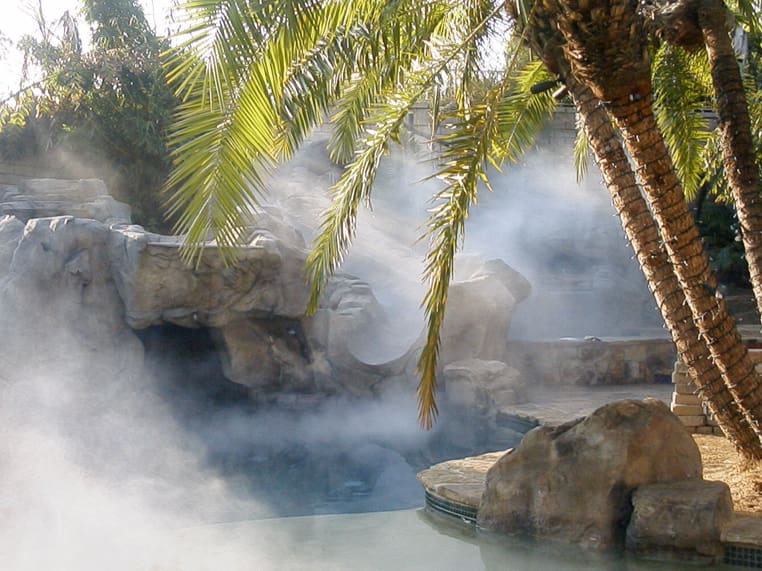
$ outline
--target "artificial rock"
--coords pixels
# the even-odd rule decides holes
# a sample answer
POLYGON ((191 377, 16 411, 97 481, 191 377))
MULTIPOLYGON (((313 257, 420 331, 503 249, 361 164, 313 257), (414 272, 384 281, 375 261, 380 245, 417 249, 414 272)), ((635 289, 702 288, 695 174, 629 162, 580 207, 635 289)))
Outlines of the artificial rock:
POLYGON ((506 361, 506 337, 515 305, 527 297, 532 289, 526 279, 499 259, 485 260, 475 256, 463 256, 456 261, 461 267, 449 289, 446 315, 441 334, 440 363, 445 364, 471 358, 506 361))
MULTIPOLYGON (((11 258, 0 281, 0 328, 4 341, 1 351, 2 375, 16 379, 40 374, 86 378, 109 377, 128 382, 138 377, 143 363, 143 347, 123 319, 123 306, 111 276, 109 253, 109 229, 95 220, 62 217, 38 218, 28 221, 15 242, 8 240, 6 247, 14 246, 11 258)), ((18 227, 5 218, 0 228, 18 227)))
POLYGON ((721 541, 721 530, 730 520, 734 508, 728 484, 720 481, 687 480, 682 482, 658 483, 641 486, 634 493, 632 499, 633 513, 626 532, 626 545, 628 550, 647 556, 663 559, 694 560, 706 562, 721 561, 724 551, 721 541))
MULTIPOLYGON (((133 378, 141 373, 143 351, 134 331, 164 325, 210 329, 227 378, 269 398, 278 395, 344 394, 361 397, 377 395, 392 386, 411 391, 416 379, 415 365, 423 342, 416 339, 418 322, 408 316, 386 316, 367 281, 339 272, 327 282, 316 313, 305 316, 309 288, 304 275, 305 239, 277 206, 269 206, 248 225, 248 243, 238 251, 237 264, 228 268, 216 254, 216 245, 209 241, 196 267, 187 265, 181 257, 181 237, 154 234, 130 223, 129 207, 110 198, 103 182, 96 180, 35 179, 0 187, 0 231, 0 297, 13 309, 1 317, 7 339, 5 367, 38 365, 41 370, 63 370, 88 361, 108 375, 133 378), (34 361, 28 358, 25 341, 55 348, 34 361)), ((451 292, 442 338, 443 364, 464 359, 505 360, 505 337, 515 304, 529 294, 529 283, 500 260, 463 257, 451 292)), ((518 384, 499 390, 500 398, 487 404, 498 409, 500 399, 516 400, 520 391, 518 384)), ((503 379, 516 373, 500 363, 503 379)), ((486 392, 472 383, 472 396, 486 392)))
POLYGON ((487 474, 486 487, 479 510, 478 524, 485 529, 529 536, 551 538, 595 548, 608 548, 623 542, 625 529, 631 514, 630 496, 635 489, 645 484, 700 479, 702 475, 700 453, 694 441, 664 403, 654 399, 620 401, 603 406, 587 417, 557 427, 541 426, 527 433, 519 446, 496 462, 487 474))

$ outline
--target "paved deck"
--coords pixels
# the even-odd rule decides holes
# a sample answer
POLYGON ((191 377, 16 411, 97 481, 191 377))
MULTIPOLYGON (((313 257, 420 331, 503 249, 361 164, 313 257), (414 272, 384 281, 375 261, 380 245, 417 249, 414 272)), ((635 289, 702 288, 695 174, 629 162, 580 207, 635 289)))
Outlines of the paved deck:
POLYGON ((587 415, 607 403, 627 399, 642 399, 647 397, 658 398, 669 404, 673 390, 673 384, 664 384, 621 385, 588 387, 572 386, 530 388, 530 402, 512 406, 502 411, 538 424, 560 424, 587 415))
MULTIPOLYGON (((540 388, 533 391, 532 402, 511 407, 506 413, 515 414, 520 421, 529 424, 558 424, 589 414, 603 404, 622 399, 654 397, 669 402, 673 385, 630 385, 613 387, 564 387, 551 390, 540 388)), ((456 515, 467 521, 475 521, 485 484, 486 472, 506 451, 502 450, 468 458, 452 460, 435 465, 419 473, 418 478, 426 491, 428 504, 436 509, 456 515)), ((762 515, 736 514, 723 532, 723 541, 734 558, 733 563, 743 560, 745 566, 762 568, 762 515)))

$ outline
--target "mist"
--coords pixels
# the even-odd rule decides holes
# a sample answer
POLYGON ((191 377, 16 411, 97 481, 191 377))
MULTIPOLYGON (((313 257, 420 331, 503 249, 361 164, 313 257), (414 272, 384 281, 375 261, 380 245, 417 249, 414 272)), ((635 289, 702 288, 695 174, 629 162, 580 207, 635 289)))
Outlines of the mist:
MULTIPOLYGON (((519 165, 505 164, 503 172, 490 172, 494 193, 482 188, 468 218, 460 256, 478 255, 484 258, 499 258, 524 275, 532 285, 532 295, 515 308, 509 338, 539 340, 573 337, 666 336, 658 310, 629 245, 596 165, 590 157, 587 174, 578 183, 569 134, 555 132, 555 137, 543 136, 536 149, 528 153, 519 165)), ((383 306, 405 324, 389 336, 409 342, 413 331, 418 332, 424 326, 420 304, 426 289, 421 281, 427 242, 421 239, 434 193, 442 187, 438 180, 429 178, 436 169, 425 146, 404 150, 395 149, 381 163, 370 208, 360 208, 357 233, 341 269, 366 280, 383 306)), ((267 198, 286 210, 290 221, 301 231, 308 243, 314 236, 322 212, 328 205, 330 185, 340 177, 339 168, 330 166, 325 147, 327 136, 316 136, 274 180, 272 194, 267 198), (315 193, 306 200, 300 181, 308 180, 315 193)), ((455 280, 459 278, 457 261, 455 280)))
POLYGON ((467 229, 464 251, 501 258, 527 278, 532 285, 532 295, 518 306, 513 318, 509 338, 540 340, 564 338, 600 337, 665 336, 660 316, 621 226, 599 172, 591 160, 588 172, 581 182, 577 182, 570 148, 543 148, 528 155, 523 163, 496 177, 494 193, 481 193, 479 207, 474 210, 467 229))
MULTIPOLYGON (((6 301, 0 301, 3 329, 22 367, 9 381, 0 370, 0 446, 4 460, 0 466, 0 568, 15 571, 47 569, 96 570, 278 568, 277 553, 301 548, 298 535, 277 546, 224 531, 230 522, 306 515, 410 509, 423 506, 423 493, 414 477, 417 470, 446 458, 514 445, 519 439, 484 442, 481 450, 454 444, 446 410, 432 433, 418 428, 414 377, 406 377, 379 389, 372 400, 339 394, 319 398, 263 403, 224 377, 221 358, 203 330, 149 328, 136 333, 145 354, 145 368, 128 382, 107 372, 123 368, 119 353, 92 355, 71 345, 83 323, 39 337, 36 333, 46 320, 44 305, 34 314, 20 314, 6 301), (51 370, 49 355, 66 354, 69 366, 51 370)), ((623 335, 659 324, 649 312, 650 299, 596 172, 590 172, 583 186, 576 186, 572 165, 558 152, 539 151, 495 179, 495 193, 483 192, 469 219, 463 253, 501 259, 530 279, 534 292, 515 311, 510 337, 535 338, 594 335, 623 335), (625 295, 636 312, 622 311, 621 297, 625 295)), ((362 363, 383 363, 404 355, 423 331, 421 275, 426 244, 418 241, 437 182, 418 183, 431 172, 424 148, 417 157, 396 152, 382 163, 372 208, 360 211, 355 242, 341 269, 369 283, 387 319, 355 336, 350 349, 362 363)), ((325 138, 318 137, 271 178, 272 193, 264 199, 264 208, 278 209, 284 224, 311 241, 329 200, 328 189, 341 173, 326 159, 325 138)))
POLYGON ((223 523, 295 515, 410 508, 422 506, 422 494, 415 480, 415 472, 399 451, 419 452, 431 436, 417 427, 414 395, 393 395, 383 402, 360 402, 337 398, 311 411, 253 410, 243 404, 225 405, 199 393, 175 403, 170 398, 172 381, 147 374, 136 387, 109 387, 109 378, 96 380, 112 398, 93 401, 90 383, 53 375, 4 384, 0 413, 1 447, 4 461, 0 473, 0 568, 9 570, 196 569, 278 568, 278 560, 268 560, 268 546, 246 538, 204 532, 204 544, 188 540, 188 530, 223 523), (372 492, 354 488, 372 485, 372 492))

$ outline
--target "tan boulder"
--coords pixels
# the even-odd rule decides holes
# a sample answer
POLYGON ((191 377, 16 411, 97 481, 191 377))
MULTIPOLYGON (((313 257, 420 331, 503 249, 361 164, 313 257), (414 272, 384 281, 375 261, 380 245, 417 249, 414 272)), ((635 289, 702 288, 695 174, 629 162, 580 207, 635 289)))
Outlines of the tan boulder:
POLYGON ((288 244, 265 229, 254 229, 246 246, 239 248, 236 266, 227 267, 213 243, 208 243, 197 266, 189 266, 181 257, 182 237, 153 234, 138 226, 119 226, 111 231, 111 260, 114 279, 125 305, 126 322, 135 329, 167 323, 188 327, 208 326, 219 327, 250 316, 299 318, 304 314, 308 293, 303 271, 305 252, 288 244))
POLYGON ((225 325, 217 330, 223 346, 223 367, 225 375, 228 379, 256 390, 309 392, 315 390, 310 350, 298 319, 274 318, 268 319, 242 319, 225 325))
POLYGON ((514 451, 502 457, 488 472, 485 491, 479 510, 478 524, 485 529, 539 537, 550 537, 595 548, 607 548, 623 541, 625 529, 631 514, 630 496, 635 488, 650 483, 700 479, 702 475, 700 453, 694 441, 664 403, 653 398, 640 401, 628 400, 607 404, 585 418, 556 427, 542 426, 530 431, 514 451))
POLYGON ((627 549, 644 555, 661 559, 694 560, 705 562, 721 561, 724 552, 721 540, 722 528, 729 522, 733 512, 733 503, 727 483, 716 481, 691 480, 671 483, 659 483, 641 486, 632 494, 633 514, 627 529, 626 538, 627 549))
POLYGON ((499 259, 485 260, 471 256, 458 259, 458 264, 463 266, 456 274, 448 292, 447 308, 441 335, 440 363, 445 364, 469 358, 506 361, 506 339, 515 305, 527 297, 531 289, 528 281, 518 272, 499 259))

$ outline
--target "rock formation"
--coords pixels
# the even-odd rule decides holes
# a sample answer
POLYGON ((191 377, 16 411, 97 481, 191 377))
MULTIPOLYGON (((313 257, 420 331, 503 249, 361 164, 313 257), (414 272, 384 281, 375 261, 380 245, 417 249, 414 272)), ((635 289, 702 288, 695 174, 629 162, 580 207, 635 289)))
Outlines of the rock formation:
POLYGON ((498 258, 486 261, 477 256, 462 256, 457 259, 457 271, 449 290, 447 309, 441 339, 440 361, 443 365, 465 359, 473 358, 506 361, 506 338, 514 307, 529 295, 531 287, 526 279, 498 258))
POLYGON ((478 513, 478 525, 489 530, 556 539, 595 548, 607 548, 622 543, 631 512, 630 496, 636 488, 648 484, 700 479, 702 475, 700 454, 694 441, 664 403, 653 398, 642 401, 621 401, 601 407, 588 417, 558 427, 542 426, 529 432, 518 447, 501 458, 487 473, 486 487, 478 513))
POLYGON ((0 330, 2 334, 2 376, 17 379, 32 374, 56 375, 64 378, 68 375, 84 379, 115 378, 130 382, 140 375, 142 364, 142 346, 123 319, 123 305, 111 276, 108 242, 110 230, 102 223, 92 220, 62 216, 32 219, 23 225, 16 218, 6 217, 0 221, 0 235, 2 239, 0 258, 8 260, 8 252, 12 251, 9 263, 1 268, 0 291, 0 330))
POLYGON ((626 532, 626 549, 646 556, 685 561, 692 559, 705 562, 721 561, 724 550, 721 541, 721 530, 730 520, 734 509, 729 488, 726 483, 718 481, 689 480, 684 482, 658 483, 641 486, 632 494, 633 514, 626 532))
MULTIPOLYGON (((208 243, 197 267, 187 266, 180 257, 180 238, 155 234, 129 223, 129 208, 110 198, 102 182, 95 180, 65 181, 44 179, 23 181, 18 187, 2 186, 0 229, 0 301, 10 308, 0 319, 8 341, 0 351, 4 364, 0 373, 12 377, 33 363, 41 370, 97 371, 125 380, 139 376, 143 349, 133 331, 170 324, 187 328, 209 328, 222 356, 224 374, 229 380, 248 387, 255 399, 278 395, 323 395, 373 396, 393 385, 411 389, 416 380, 415 365, 422 341, 383 347, 398 340, 392 322, 366 282, 340 271, 327 283, 319 307, 312 316, 305 316, 308 287, 304 277, 305 241, 276 207, 267 207, 250 226, 248 244, 240 249, 237 265, 227 268, 216 254, 215 244, 208 243), (39 359, 29 359, 28 346, 46 347, 39 359)), ((515 372, 505 364, 505 338, 514 305, 529 293, 529 285, 520 275, 499 260, 487 261, 471 256, 459 261, 459 273, 452 287, 443 337, 443 364, 474 358, 490 364, 476 367, 474 374, 498 365, 500 375, 478 373, 465 383, 460 393, 483 396, 493 392, 489 414, 493 419, 503 397, 520 390, 515 372), (494 385, 514 379, 499 392, 494 385)))
POLYGON ((163 323, 172 323, 187 327, 219 327, 249 316, 266 317, 279 316, 299 319, 305 312, 308 289, 303 272, 305 253, 289 246, 268 231, 260 229, 253 231, 247 246, 241 248, 236 266, 226 267, 213 246, 209 246, 197 267, 190 267, 180 257, 180 238, 148 233, 136 226, 114 227, 111 233, 111 256, 115 280, 125 304, 126 320, 135 329, 163 323))

